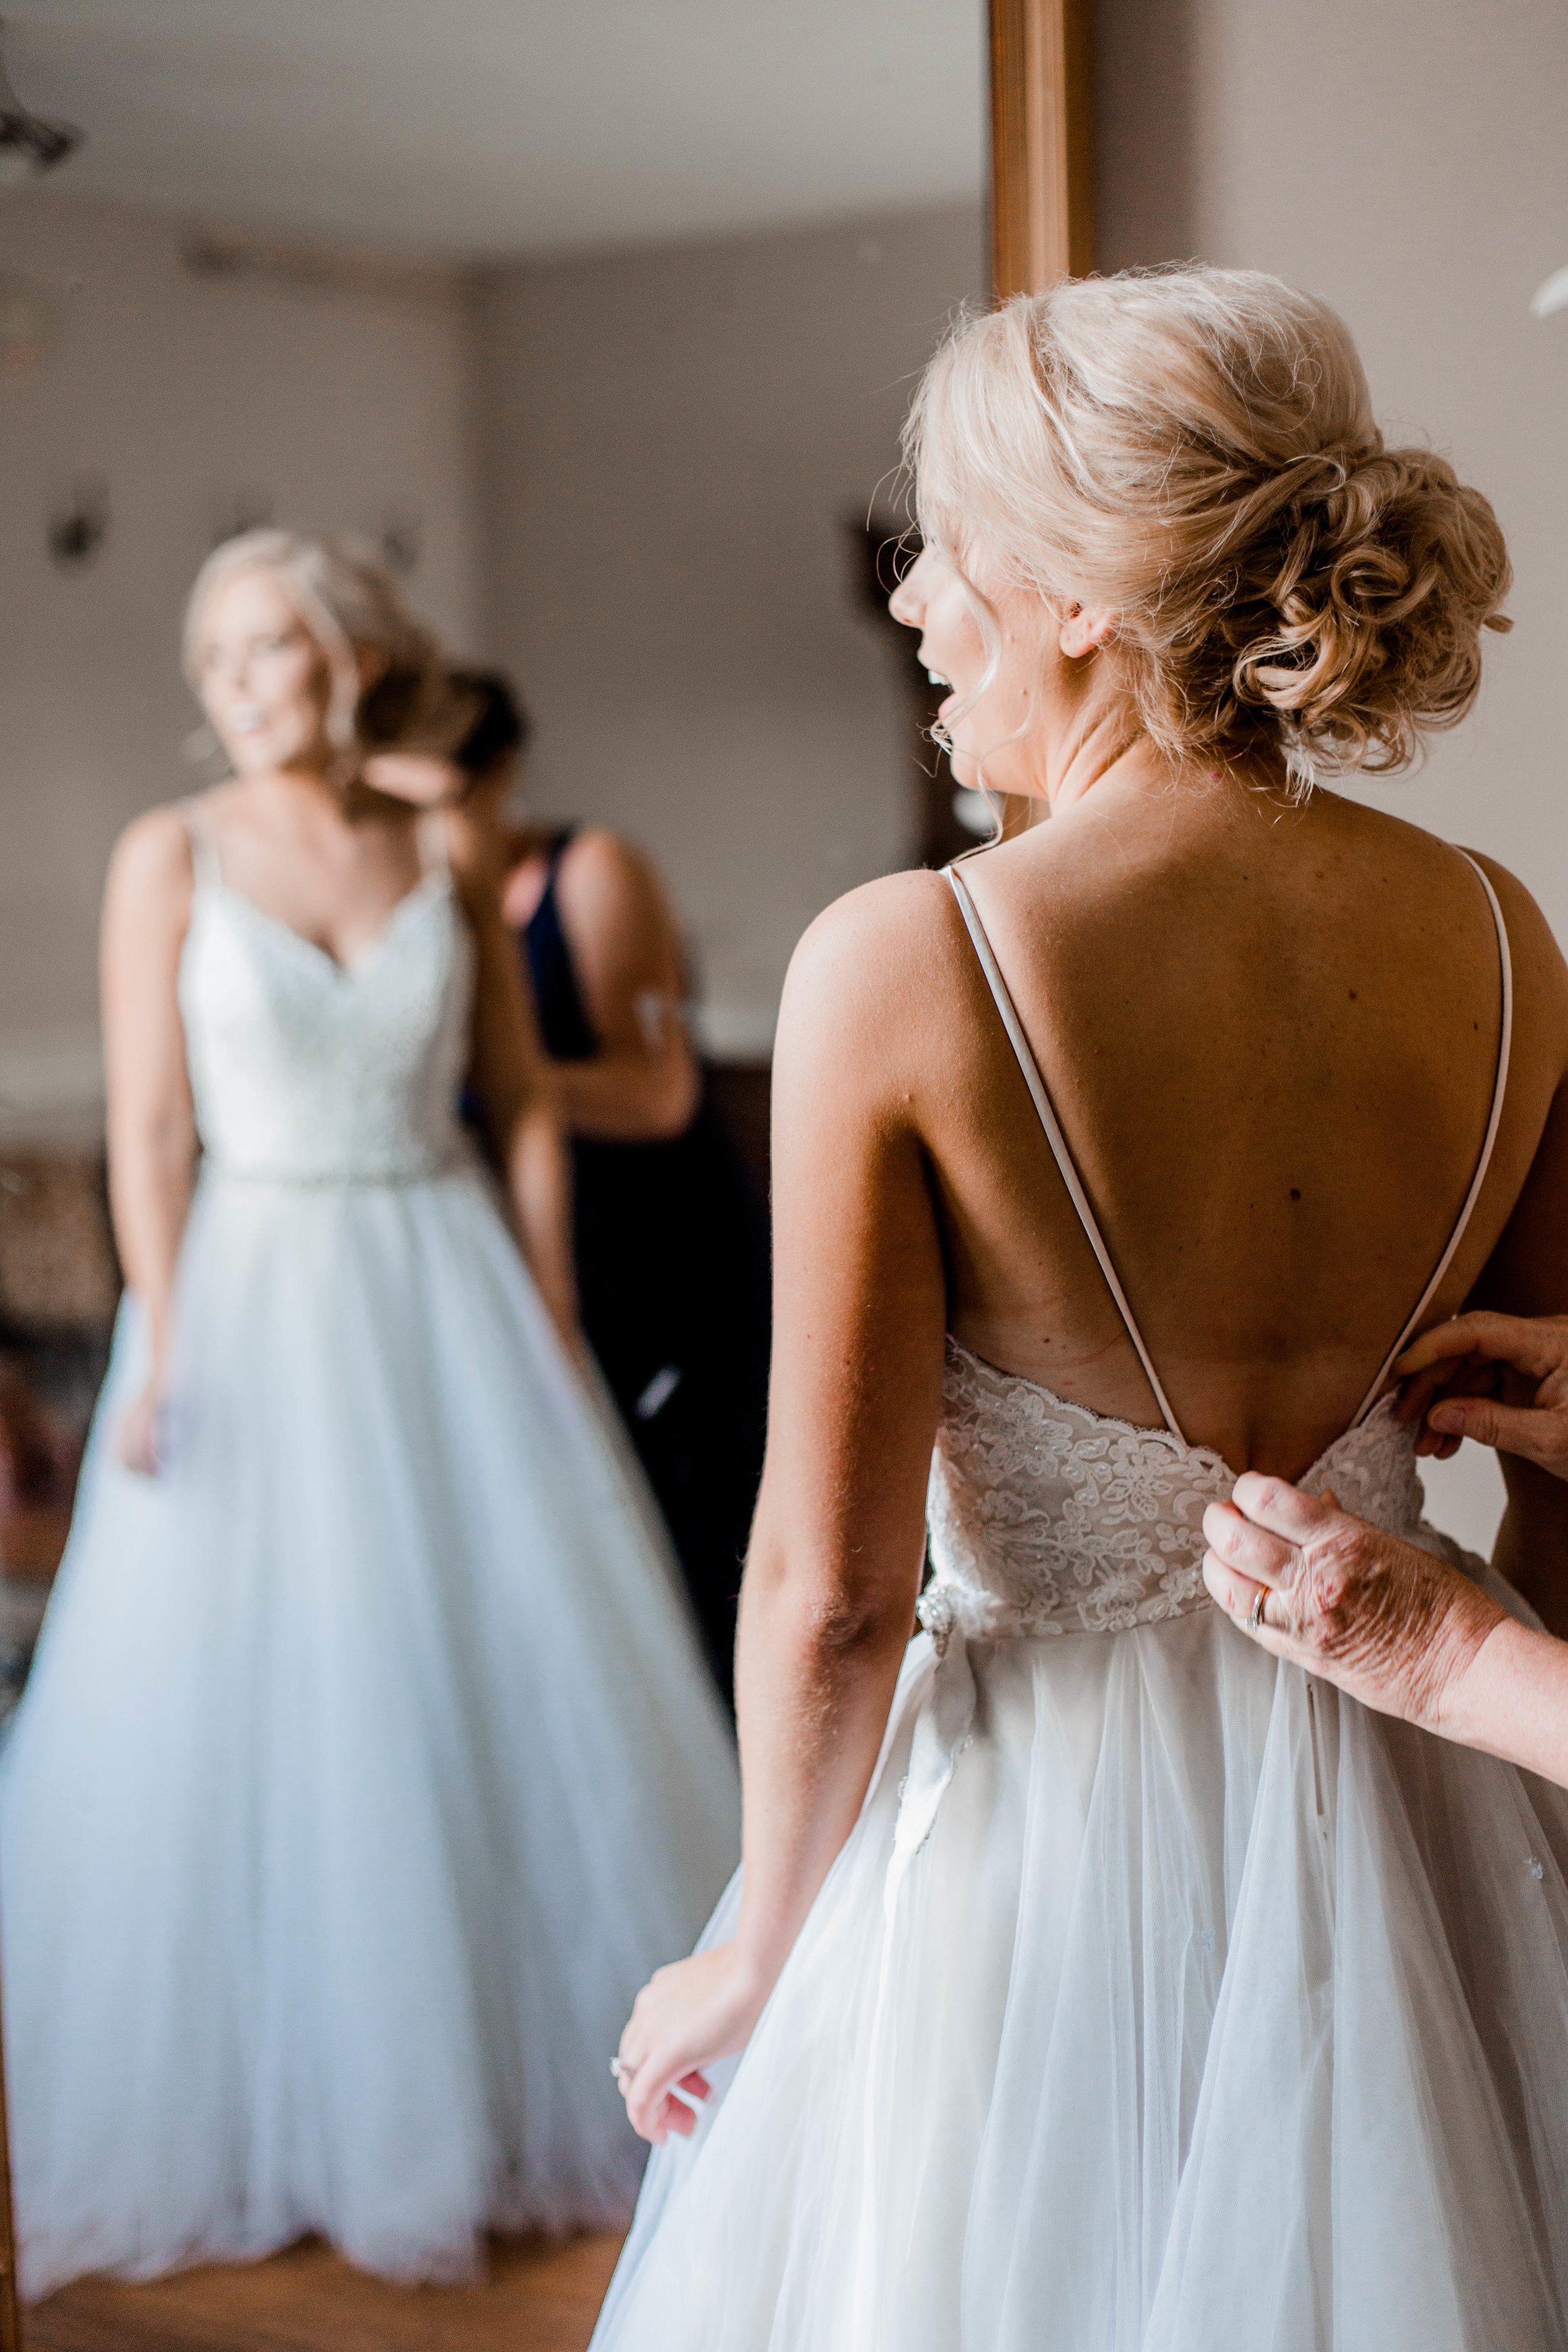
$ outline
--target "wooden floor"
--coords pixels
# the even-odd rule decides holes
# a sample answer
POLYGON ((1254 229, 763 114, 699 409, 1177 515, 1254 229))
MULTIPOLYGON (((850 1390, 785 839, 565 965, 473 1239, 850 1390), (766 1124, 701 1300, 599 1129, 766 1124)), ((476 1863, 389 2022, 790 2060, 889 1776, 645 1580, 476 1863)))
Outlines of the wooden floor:
POLYGON ((23 2313, 23 2352, 584 2352, 618 2251, 618 2237, 600 2234, 551 2245, 535 2242, 497 2247, 489 2283, 476 2287, 402 2287, 359 2273, 324 2247, 311 2242, 255 2265, 201 2268, 146 2285, 89 2281, 73 2284, 23 2313))

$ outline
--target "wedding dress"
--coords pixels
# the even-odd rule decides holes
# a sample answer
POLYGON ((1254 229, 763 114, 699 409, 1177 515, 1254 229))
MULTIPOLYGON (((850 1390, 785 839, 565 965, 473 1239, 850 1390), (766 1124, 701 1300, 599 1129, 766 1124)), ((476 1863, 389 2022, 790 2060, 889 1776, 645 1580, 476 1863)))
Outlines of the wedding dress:
POLYGON ((195 889, 178 986, 204 1160, 181 1251, 166 1466, 146 1480, 119 1465, 112 1432, 145 1375, 141 1317, 125 1306, 83 1473, 71 1538, 26 1694, 0 1767, 2 1983, 24 2290, 32 2295, 88 2269, 146 2275, 195 2259, 251 2257, 316 2230, 367 2267, 417 2278, 470 2273, 480 2231, 624 2221, 643 2158, 607 2069, 628 2004, 650 1969, 688 1948, 736 1860, 739 1805, 732 1743, 673 1570, 647 1525, 646 1496, 568 1360, 453 1113, 468 1035, 473 949, 445 870, 431 871, 347 969, 226 886, 195 819, 195 889))
MULTIPOLYGON (((593 2352, 1562 2352, 1568 2326, 1568 1798, 1502 1764, 1384 1719, 1253 1645, 1211 1604, 1201 1580, 1203 1508, 1234 1484, 1229 1466, 1181 1434, 1131 1315, 972 901, 956 875, 953 887, 1048 1139, 1163 1412, 1164 1428, 1131 1427, 990 1366, 950 1341, 930 1495, 931 1581, 860 1819, 824 1884, 745 2053, 720 2066, 694 2138, 657 2151, 593 2352)), ((1425 1525, 1411 1436, 1380 1397, 1396 1344, 1361 1412, 1301 1483, 1433 1550, 1456 1549, 1425 1525)), ((1484 1160, 1419 1319, 1474 1205, 1504 1094, 1510 996, 1506 931, 1493 898, 1504 980, 1504 1030, 1484 1160)), ((731 1887, 707 1940, 733 1932, 739 1887, 731 1887)))

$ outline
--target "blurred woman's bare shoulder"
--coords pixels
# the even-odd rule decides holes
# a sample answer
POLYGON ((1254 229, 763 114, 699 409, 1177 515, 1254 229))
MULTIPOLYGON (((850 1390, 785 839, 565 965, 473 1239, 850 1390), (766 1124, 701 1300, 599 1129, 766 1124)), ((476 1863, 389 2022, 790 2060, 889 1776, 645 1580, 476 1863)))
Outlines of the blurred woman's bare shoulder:
POLYGON ((593 906, 611 910, 668 907, 668 897, 658 866, 649 853, 629 837, 605 828, 590 826, 575 831, 562 856, 557 873, 557 888, 564 908, 593 906))
POLYGON ((156 805, 134 816, 119 834, 110 858, 108 880, 109 894, 122 898, 142 899, 179 893, 188 895, 193 880, 190 829, 192 803, 178 802, 156 805))
POLYGON ((192 835, 243 814, 248 794, 242 781, 231 778, 181 798, 152 806, 129 821, 117 838, 110 856, 106 883, 106 904, 151 910, 163 907, 182 917, 187 912, 195 880, 192 835))

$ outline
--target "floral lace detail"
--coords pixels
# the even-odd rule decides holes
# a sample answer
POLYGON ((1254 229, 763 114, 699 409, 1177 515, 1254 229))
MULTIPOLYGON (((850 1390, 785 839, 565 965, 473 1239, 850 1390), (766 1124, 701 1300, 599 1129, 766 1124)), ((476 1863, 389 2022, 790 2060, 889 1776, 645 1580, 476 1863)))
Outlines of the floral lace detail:
POLYGON ((435 874, 404 898, 373 943, 347 968, 212 876, 199 879, 180 967, 179 988, 194 1100, 208 1180, 326 1187, 426 1181, 468 1161, 472 1154, 458 1119, 457 1104, 468 1054, 474 952, 447 877, 435 874))
MULTIPOLYGON (((942 1654, 955 1629, 973 1638, 1113 1633, 1165 1621, 1213 1605, 1202 1582, 1202 1515, 1209 1500, 1228 1496, 1235 1475, 1214 1450, 1191 1446, 1171 1433, 1114 1421, 982 1361, 949 1340, 943 1404, 928 1496, 928 1523, 936 1577, 920 1603, 921 1620, 942 1654)), ((1414 1533, 1423 1503, 1410 1438, 1386 1402, 1333 1444, 1301 1482, 1313 1492, 1331 1486, 1343 1505, 1385 1527, 1414 1533)))
POLYGON ((1360 1426, 1342 1433, 1298 1483, 1314 1496, 1331 1488, 1344 1509, 1390 1530, 1411 1534, 1421 1522, 1425 1499, 1415 1463, 1413 1432, 1394 1420, 1394 1401, 1391 1395, 1378 1403, 1360 1426))

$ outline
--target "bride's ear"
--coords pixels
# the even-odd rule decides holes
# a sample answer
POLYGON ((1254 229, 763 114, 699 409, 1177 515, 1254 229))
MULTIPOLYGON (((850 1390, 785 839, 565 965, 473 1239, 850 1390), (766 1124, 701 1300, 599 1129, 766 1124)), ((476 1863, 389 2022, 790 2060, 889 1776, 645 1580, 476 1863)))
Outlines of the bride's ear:
POLYGON ((1077 660, 1086 658, 1110 642, 1116 633, 1116 615, 1110 611, 1072 603, 1067 606, 1061 619, 1059 635, 1060 651, 1068 659, 1077 660))

